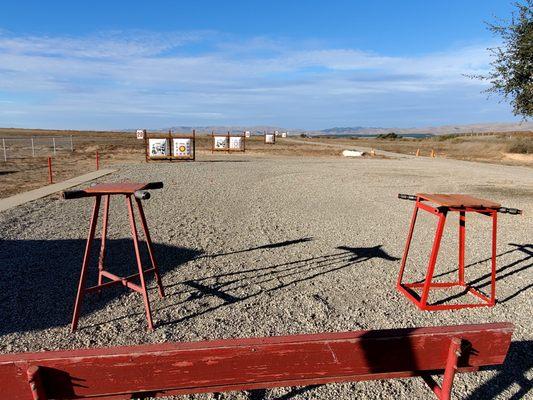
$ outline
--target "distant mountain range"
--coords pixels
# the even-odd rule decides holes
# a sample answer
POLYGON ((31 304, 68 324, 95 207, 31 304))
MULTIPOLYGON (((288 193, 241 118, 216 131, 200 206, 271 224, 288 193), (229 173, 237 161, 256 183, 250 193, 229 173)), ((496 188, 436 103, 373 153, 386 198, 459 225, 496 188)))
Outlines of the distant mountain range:
POLYGON ((467 133, 505 132, 522 131, 533 131, 533 121, 528 122, 512 123, 494 123, 459 125, 452 125, 412 128, 378 127, 365 127, 361 126, 349 127, 336 127, 320 130, 307 130, 264 125, 258 126, 174 126, 154 130, 164 132, 170 129, 174 132, 189 132, 194 129, 200 133, 213 132, 218 133, 250 131, 253 134, 261 134, 266 131, 271 132, 276 131, 297 134, 305 133, 309 135, 369 135, 369 136, 394 132, 398 134, 430 134, 437 135, 467 133))

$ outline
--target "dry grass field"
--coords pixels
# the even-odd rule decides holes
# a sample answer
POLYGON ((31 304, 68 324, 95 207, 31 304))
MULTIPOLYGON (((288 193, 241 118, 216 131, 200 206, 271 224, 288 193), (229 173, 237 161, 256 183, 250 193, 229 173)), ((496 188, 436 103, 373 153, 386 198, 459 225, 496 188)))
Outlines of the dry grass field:
MULTIPOLYGON (((22 146, 16 143, 25 143, 25 148, 9 149, 7 162, 0 156, 0 199, 48 184, 47 157, 53 154, 51 148, 40 151, 33 157, 28 146, 30 138, 45 138, 49 137, 64 138, 64 143, 69 142, 71 135, 74 151, 58 151, 52 160, 54 181, 58 182, 94 170, 96 166, 96 151, 100 158, 100 167, 105 168, 127 164, 144 163, 144 149, 142 140, 137 140, 133 132, 68 131, 18 129, 0 129, 0 138, 7 138, 8 143, 15 143, 12 147, 22 146), (15 142, 9 138, 25 138, 28 140, 15 142)), ((303 138, 293 137, 287 139, 278 138, 275 145, 265 145, 261 137, 253 137, 246 142, 247 155, 276 157, 283 156, 308 157, 340 157, 342 150, 349 148, 375 148, 380 158, 379 150, 412 155, 419 149, 422 156, 428 156, 433 148, 439 157, 513 165, 533 166, 533 132, 528 133, 496 134, 492 136, 466 137, 444 136, 427 139, 405 139, 387 140, 371 138, 348 139, 344 138, 303 138), (511 152, 516 150, 529 152, 529 154, 511 152)), ((211 138, 205 134, 198 134, 197 139, 197 159, 201 160, 205 157, 211 157, 211 138)))

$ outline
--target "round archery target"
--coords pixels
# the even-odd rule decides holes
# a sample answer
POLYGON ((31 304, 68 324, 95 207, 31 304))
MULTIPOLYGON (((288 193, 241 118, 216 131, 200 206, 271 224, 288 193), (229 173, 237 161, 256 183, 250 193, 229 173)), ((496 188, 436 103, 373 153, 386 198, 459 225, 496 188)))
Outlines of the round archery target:
POLYGON ((230 141, 229 145, 230 149, 234 149, 237 150, 241 149, 243 141, 242 142, 242 137, 230 137, 230 141))
POLYGON ((187 157, 192 155, 191 139, 187 138, 174 138, 173 141, 173 150, 174 154, 172 155, 179 157, 187 157))

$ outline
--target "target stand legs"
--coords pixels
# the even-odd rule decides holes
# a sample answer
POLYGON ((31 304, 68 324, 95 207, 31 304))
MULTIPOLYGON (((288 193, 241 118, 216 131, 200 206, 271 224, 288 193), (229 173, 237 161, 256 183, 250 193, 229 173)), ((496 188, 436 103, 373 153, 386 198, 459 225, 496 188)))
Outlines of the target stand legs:
POLYGON ((164 290, 155 257, 152 243, 141 201, 134 197, 138 209, 141 225, 146 241, 151 267, 147 269, 143 268, 140 252, 139 241, 131 193, 124 196, 129 219, 131 234, 133 242, 138 273, 125 277, 121 277, 111 273, 105 269, 106 245, 106 240, 108 224, 109 206, 111 198, 110 194, 102 194, 105 196, 100 251, 98 262, 98 284, 91 287, 86 287, 86 278, 92 245, 94 241, 102 195, 96 195, 90 222, 89 232, 82 264, 78 288, 72 320, 71 331, 74 332, 78 326, 80 311, 85 294, 92 292, 100 292, 103 288, 121 284, 126 287, 142 294, 144 303, 148 327, 149 330, 154 330, 149 298, 144 274, 153 272, 160 296, 164 297, 164 290), (140 283, 135 283, 136 279, 140 283))

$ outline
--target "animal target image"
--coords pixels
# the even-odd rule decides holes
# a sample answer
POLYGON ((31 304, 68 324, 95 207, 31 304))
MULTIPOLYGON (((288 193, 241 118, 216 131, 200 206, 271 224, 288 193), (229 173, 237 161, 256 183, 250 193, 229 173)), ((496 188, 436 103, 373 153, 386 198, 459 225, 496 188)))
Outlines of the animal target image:
POLYGON ((228 137, 226 136, 214 136, 214 143, 213 141, 214 146, 214 150, 227 150, 228 146, 228 137))
POLYGON ((189 138, 174 138, 173 141, 173 156, 178 157, 188 157, 192 156, 192 140, 189 138))
POLYGON ((149 156, 151 157, 155 157, 168 156, 169 154, 169 144, 168 139, 162 138, 152 138, 148 140, 149 146, 149 156))

